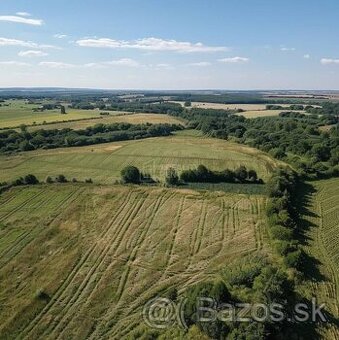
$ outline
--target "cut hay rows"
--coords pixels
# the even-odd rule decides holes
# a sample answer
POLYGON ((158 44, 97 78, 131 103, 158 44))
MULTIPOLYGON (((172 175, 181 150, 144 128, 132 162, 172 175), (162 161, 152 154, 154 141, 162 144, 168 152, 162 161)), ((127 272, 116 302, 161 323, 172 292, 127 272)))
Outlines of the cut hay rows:
MULTIPOLYGON (((312 224, 307 236, 310 241, 305 248, 306 252, 316 261, 316 271, 319 271, 319 279, 306 282, 304 287, 312 296, 316 297, 319 304, 325 303, 327 312, 335 319, 338 320, 339 314, 339 221, 339 194, 338 190, 339 184, 339 179, 332 179, 312 183, 315 190, 311 197, 310 203, 307 210, 312 213, 305 214, 305 220, 312 224)), ((334 323, 330 323, 319 328, 319 330, 322 336, 327 339, 339 339, 339 327, 334 323)))
POLYGON ((173 286, 181 290, 190 285, 217 274, 219 270, 239 256, 260 250, 264 245, 259 243, 261 230, 257 228, 262 217, 253 206, 264 206, 264 198, 260 196, 213 194, 202 194, 195 191, 114 186, 106 187, 74 185, 68 184, 15 189, 1 196, 1 211, 6 212, 5 219, 1 219, 9 229, 15 227, 9 223, 25 226, 17 233, 10 229, 3 234, 8 238, 7 247, 1 248, 6 239, 1 237, 0 262, 5 258, 9 261, 0 270, 0 278, 6 278, 0 287, 7 287, 0 292, 0 300, 9 307, 8 311, 0 309, 0 337, 13 336, 20 339, 119 338, 126 336, 136 326, 142 323, 140 311, 149 299, 173 286), (22 246, 19 253, 13 252, 12 257, 6 257, 7 249, 17 248, 29 236, 31 245, 22 246), (51 298, 47 301, 39 301, 33 293, 41 287, 51 298), (25 215, 16 210, 16 202, 26 208, 25 215), (40 217, 29 221, 35 209, 39 211, 40 217), (24 282, 18 281, 18 277, 24 278, 24 282), (34 258, 34 264, 28 261, 34 258))

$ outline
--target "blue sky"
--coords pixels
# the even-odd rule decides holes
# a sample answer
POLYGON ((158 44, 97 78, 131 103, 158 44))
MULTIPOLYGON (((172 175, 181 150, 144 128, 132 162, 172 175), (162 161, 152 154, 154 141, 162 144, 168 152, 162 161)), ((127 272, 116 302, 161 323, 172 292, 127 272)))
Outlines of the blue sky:
POLYGON ((49 86, 127 89, 309 89, 339 89, 339 2, 335 0, 295 0, 275 1, 261 0, 94 0, 68 0, 48 1, 0 0, 0 87, 21 86, 49 86))

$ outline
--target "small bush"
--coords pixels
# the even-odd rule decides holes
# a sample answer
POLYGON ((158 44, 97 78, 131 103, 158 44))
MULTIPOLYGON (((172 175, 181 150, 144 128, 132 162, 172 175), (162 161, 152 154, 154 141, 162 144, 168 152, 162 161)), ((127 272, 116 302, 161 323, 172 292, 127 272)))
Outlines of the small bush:
POLYGON ((121 174, 122 180, 126 183, 128 183, 139 184, 141 179, 141 174, 138 168, 130 165, 131 166, 126 166, 123 170, 122 168, 121 174))
POLYGON ((53 183, 53 179, 49 176, 47 176, 45 182, 49 184, 53 183))
POLYGON ((39 300, 46 301, 50 300, 50 296, 46 293, 44 289, 41 288, 37 290, 35 294, 35 298, 39 300))
POLYGON ((67 181, 66 177, 63 175, 61 174, 56 177, 56 182, 61 183, 66 183, 67 181))

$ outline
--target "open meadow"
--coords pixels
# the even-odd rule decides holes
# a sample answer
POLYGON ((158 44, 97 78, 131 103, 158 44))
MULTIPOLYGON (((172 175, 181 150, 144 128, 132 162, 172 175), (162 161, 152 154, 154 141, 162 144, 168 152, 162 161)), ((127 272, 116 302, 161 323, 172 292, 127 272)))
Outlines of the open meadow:
POLYGON ((339 179, 331 179, 308 183, 305 191, 307 199, 306 205, 303 210, 303 232, 302 239, 305 244, 304 248, 309 257, 307 266, 305 270, 308 278, 299 288, 302 293, 306 298, 310 299, 315 295, 318 304, 325 304, 328 315, 329 327, 318 327, 323 339, 339 339, 339 325, 338 321, 339 315, 339 189, 339 179))
POLYGON ((197 167, 200 163, 214 170, 234 169, 242 165, 248 166, 247 168, 256 170, 260 178, 266 180, 274 169, 281 163, 259 150, 238 144, 216 139, 204 137, 197 132, 182 131, 173 136, 153 138, 132 141, 118 142, 80 147, 33 151, 11 156, 0 156, 0 182, 9 181, 30 173, 36 175, 40 180, 44 180, 47 176, 55 177, 59 174, 63 174, 69 179, 76 178, 80 181, 90 177, 96 183, 112 183, 120 178, 120 171, 127 165, 137 166, 141 171, 149 173, 156 179, 163 179, 168 168, 173 167, 179 172, 197 167))
POLYGON ((84 129, 93 125, 98 124, 126 123, 133 124, 144 124, 148 123, 153 124, 175 124, 184 125, 185 123, 183 119, 178 119, 178 118, 163 114, 137 113, 139 114, 122 113, 111 111, 109 116, 101 116, 96 119, 87 119, 75 121, 62 122, 40 126, 32 126, 28 127, 28 131, 33 131, 41 129, 59 129, 68 128, 76 130, 80 129, 84 129))
POLYGON ((54 122, 66 121, 90 118, 96 117, 100 117, 100 110, 86 110, 72 109, 66 108, 67 114, 61 114, 59 109, 50 110, 46 110, 42 112, 33 112, 33 109, 39 107, 39 105, 26 103, 26 101, 22 100, 8 100, 0 106, 0 128, 8 128, 17 127, 23 124, 26 125, 40 124, 54 122))
POLYGON ((0 309, 0 338, 41 339, 86 339, 126 338, 140 327, 144 327, 141 311, 144 304, 153 297, 175 287, 181 292, 189 285, 220 275, 220 270, 236 259, 247 254, 259 254, 269 257, 263 213, 266 199, 262 196, 213 193, 199 193, 193 190, 181 190, 127 186, 104 186, 73 184, 51 185, 15 188, 0 196, 0 302, 5 308, 0 309))

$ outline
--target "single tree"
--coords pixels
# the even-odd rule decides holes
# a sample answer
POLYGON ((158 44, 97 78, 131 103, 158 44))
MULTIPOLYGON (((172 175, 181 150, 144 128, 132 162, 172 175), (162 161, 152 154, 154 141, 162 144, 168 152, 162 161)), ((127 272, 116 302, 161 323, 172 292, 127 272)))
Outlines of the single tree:
POLYGON ((121 174, 122 180, 126 183, 130 183, 139 184, 141 180, 141 174, 138 168, 134 166, 128 165, 130 166, 126 166, 123 170, 122 168, 121 174))
POLYGON ((167 185, 171 186, 175 186, 179 184, 179 177, 177 173, 174 168, 171 167, 167 170, 166 174, 165 181, 167 185))
POLYGON ((34 175, 30 174, 28 176, 27 174, 24 178, 24 180, 25 184, 32 185, 38 184, 39 182, 39 181, 34 175))
POLYGON ((61 183, 66 183, 67 181, 66 177, 63 175, 61 174, 56 177, 56 182, 61 183))

